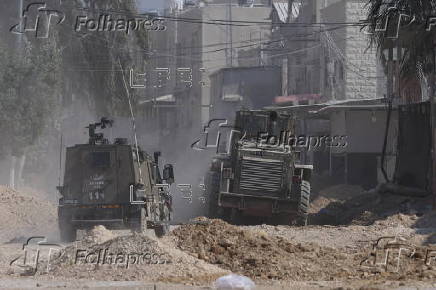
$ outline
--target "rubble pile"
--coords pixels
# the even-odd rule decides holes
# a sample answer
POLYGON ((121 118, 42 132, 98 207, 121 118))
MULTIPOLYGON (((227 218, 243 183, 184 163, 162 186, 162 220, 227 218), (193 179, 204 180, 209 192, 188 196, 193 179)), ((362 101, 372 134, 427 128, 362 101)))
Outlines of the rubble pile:
POLYGON ((0 242, 7 242, 15 239, 26 238, 30 235, 45 235, 49 233, 53 233, 53 228, 57 223, 57 216, 56 205, 38 196, 29 193, 16 191, 4 186, 0 186, 0 220, 4 221, 0 229, 0 242))
POLYGON ((176 249, 168 237, 158 239, 141 234, 117 236, 101 225, 87 232, 84 238, 64 248, 56 258, 49 265, 50 271, 46 271, 46 264, 40 267, 41 271, 36 275, 48 277, 62 277, 78 279, 95 279, 121 281, 126 280, 140 280, 158 282, 166 282, 190 284, 201 284, 210 283, 219 277, 229 272, 210 265, 176 249))
POLYGON ((361 277, 372 278, 378 280, 384 279, 394 281, 404 281, 408 280, 423 281, 433 281, 436 277, 436 249, 432 249, 431 247, 410 245, 407 241, 400 239, 393 242, 391 238, 387 238, 385 242, 382 239, 379 243, 380 248, 369 251, 363 258, 359 266, 362 273, 361 277), (389 249, 390 255, 386 256, 386 249, 389 249))
POLYGON ((230 225, 220 220, 211 220, 210 223, 183 225, 172 232, 178 239, 177 246, 195 257, 256 280, 328 281, 333 280, 367 279, 380 280, 433 280, 436 276, 436 258, 430 258, 428 254, 436 256, 436 250, 431 253, 431 247, 410 245, 400 239, 396 243, 389 239, 389 245, 381 244, 374 250, 374 244, 369 242, 357 249, 350 250, 318 246, 313 243, 294 243, 282 237, 257 231, 249 230, 230 225), (390 248, 391 255, 387 265, 381 265, 379 259, 385 254, 388 247, 390 248), (395 254, 402 247, 400 262, 395 254))
POLYGON ((54 260, 52 264, 58 266, 57 269, 61 269, 64 265, 82 265, 92 270, 101 267, 111 268, 112 266, 120 268, 127 268, 134 265, 168 264, 173 262, 170 256, 156 244, 158 243, 144 235, 137 234, 126 236, 120 236, 116 237, 111 231, 102 226, 98 226, 87 233, 83 240, 78 241, 62 250, 62 254, 58 258, 54 260))
POLYGON ((237 273, 256 279, 291 280, 322 280, 334 277, 345 277, 354 271, 350 269, 346 270, 340 266, 346 264, 347 256, 331 248, 317 246, 313 244, 293 244, 280 237, 271 236, 237 227, 220 220, 211 220, 210 223, 183 225, 172 232, 178 239, 177 245, 181 250, 190 252, 193 256, 237 273))
MULTIPOLYGON (((332 225, 361 225, 365 226, 374 224, 377 221, 383 220, 391 216, 399 217, 399 214, 410 216, 418 215, 419 216, 429 211, 429 204, 427 199, 412 199, 408 197, 389 194, 380 194, 375 190, 364 191, 361 187, 345 185, 337 185, 321 191, 318 196, 313 199, 311 206, 311 213, 309 220, 309 224, 332 225)), ((403 220, 405 226, 410 226, 412 218, 403 217, 397 220, 400 224, 403 220)))
POLYGON ((91 243, 97 244, 101 244, 105 242, 115 238, 116 236, 113 232, 107 229, 104 226, 100 225, 99 226, 95 226, 93 229, 89 230, 84 238, 87 241, 91 243))

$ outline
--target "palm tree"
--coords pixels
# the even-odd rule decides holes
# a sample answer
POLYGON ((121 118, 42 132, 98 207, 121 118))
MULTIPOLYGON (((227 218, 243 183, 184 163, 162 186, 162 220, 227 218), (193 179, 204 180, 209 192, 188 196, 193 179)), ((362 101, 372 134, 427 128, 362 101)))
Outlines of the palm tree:
POLYGON ((387 63, 383 52, 387 47, 400 45, 403 49, 403 53, 401 61, 401 76, 408 79, 413 78, 421 78, 422 74, 427 77, 434 72, 435 62, 434 54, 436 35, 436 29, 427 29, 432 16, 436 16, 436 0, 367 0, 368 14, 366 28, 371 32, 370 37, 370 47, 376 47, 380 53, 380 57, 383 63, 387 63), (380 31, 382 27, 386 27, 386 31, 380 31))
MULTIPOLYGON (((386 60, 383 51, 395 47, 400 47, 402 52, 401 60, 399 59, 400 69, 400 78, 402 83, 415 79, 421 80, 425 78, 430 80, 430 89, 427 85, 428 96, 434 96, 435 91, 434 87, 436 72, 436 58, 435 54, 436 44, 436 33, 430 24, 436 21, 436 0, 368 0, 367 8, 369 8, 366 26, 370 33, 370 47, 376 47, 383 63, 386 64, 386 60)), ((436 209, 436 143, 432 141, 432 165, 430 170, 432 171, 432 177, 429 183, 430 187, 433 192, 433 208, 436 209)), ((435 139, 435 132, 436 122, 434 108, 434 98, 430 97, 431 111, 430 116, 431 128, 431 141, 435 139)), ((390 115, 391 103, 389 101, 388 121, 390 115)), ((383 172, 387 181, 386 173, 382 165, 383 172)), ((401 191, 399 187, 395 187, 394 191, 398 190, 401 191)), ((386 144, 387 133, 385 133, 385 142, 386 144)), ((385 152, 385 147, 383 150, 383 157, 385 152)), ((406 190, 410 195, 410 189, 406 190)), ((416 195, 416 189, 412 190, 416 195)), ((425 90, 420 93, 425 93, 425 90)))

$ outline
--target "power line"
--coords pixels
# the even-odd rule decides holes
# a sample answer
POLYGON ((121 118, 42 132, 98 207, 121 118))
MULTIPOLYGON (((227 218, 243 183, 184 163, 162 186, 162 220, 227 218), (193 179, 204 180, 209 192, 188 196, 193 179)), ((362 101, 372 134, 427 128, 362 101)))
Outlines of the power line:
MULTIPOLYGON (((317 45, 310 47, 302 49, 296 50, 280 54, 269 56, 271 58, 280 56, 289 55, 300 53, 305 51, 321 47, 321 44, 317 44, 317 45)), ((70 71, 92 71, 111 72, 119 72, 122 70, 116 70, 110 69, 104 70, 106 69, 93 69, 95 70, 89 69, 78 69, 74 70, 67 70, 70 71)), ((243 59, 249 59, 257 59, 258 57, 259 56, 255 56, 251 57, 247 57, 243 59)), ((221 58, 223 59, 219 59, 209 60, 215 62, 220 60, 224 60, 227 58, 221 58)), ((220 66, 218 67, 222 67, 224 66, 220 66)))
MULTIPOLYGON (((258 21, 240 20, 218 19, 210 19, 206 21, 198 18, 179 17, 167 16, 156 16, 156 19, 168 19, 166 20, 185 22, 218 25, 248 26, 257 25, 269 25, 292 26, 300 27, 303 26, 310 27, 314 26, 331 25, 358 26, 364 26, 370 23, 366 21, 352 22, 295 22, 289 23, 266 21, 258 21)), ((104 12, 109 13, 118 14, 126 16, 131 16, 139 18, 149 18, 149 15, 140 14, 134 13, 124 13, 119 10, 112 10, 96 8, 75 7, 75 9, 79 10, 104 12)))
MULTIPOLYGON (((152 52, 144 49, 133 49, 135 51, 150 55, 154 55, 159 57, 150 57, 147 59, 156 59, 161 57, 165 57, 180 58, 197 60, 197 58, 186 56, 189 54, 180 54, 176 55, 172 54, 164 54, 152 52)), ((271 40, 250 44, 234 47, 234 49, 238 49, 243 48, 254 46, 259 46, 259 44, 266 45, 279 42, 296 40, 299 41, 303 41, 306 39, 301 39, 285 39, 271 40)), ((343 27, 333 27, 330 28, 312 32, 304 35, 308 36, 334 30, 340 29, 343 27)), ((205 51, 199 51, 193 55, 201 55, 209 53, 214 53, 226 50, 228 48, 221 48, 213 50, 205 51)), ((107 42, 110 40, 105 39, 94 34, 90 34, 92 37, 100 39, 107 42)), ((131 51, 132 49, 122 47, 124 48, 116 48, 118 49, 127 50, 131 51)), ((200 49, 205 46, 200 46, 196 47, 191 47, 200 49)), ((115 48, 114 46, 109 48, 115 48)), ((192 56, 192 53, 188 55, 192 56)))

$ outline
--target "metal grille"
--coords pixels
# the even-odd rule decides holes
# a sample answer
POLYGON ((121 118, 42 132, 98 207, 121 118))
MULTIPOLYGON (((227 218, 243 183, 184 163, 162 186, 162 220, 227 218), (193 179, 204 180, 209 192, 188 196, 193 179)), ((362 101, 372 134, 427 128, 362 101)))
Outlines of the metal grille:
POLYGON ((274 193, 280 190, 282 186, 283 165, 283 161, 270 159, 265 159, 248 157, 244 157, 242 161, 241 173, 240 182, 240 189, 243 190, 249 191, 254 194, 261 194, 265 192, 274 193))

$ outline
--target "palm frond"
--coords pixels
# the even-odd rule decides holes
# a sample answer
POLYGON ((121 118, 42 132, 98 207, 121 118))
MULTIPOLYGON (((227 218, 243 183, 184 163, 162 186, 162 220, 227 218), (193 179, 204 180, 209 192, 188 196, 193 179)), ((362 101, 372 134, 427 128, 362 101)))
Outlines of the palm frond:
POLYGON ((401 61, 403 77, 412 76, 418 77, 417 65, 421 65, 423 73, 427 74, 433 72, 435 63, 434 58, 434 42, 436 35, 434 30, 427 31, 428 20, 433 16, 436 16, 436 0, 368 0, 367 6, 368 10, 365 29, 371 33, 370 38, 369 47, 376 48, 379 52, 381 57, 383 57, 383 52, 387 47, 400 45, 404 49, 403 57, 401 61))

